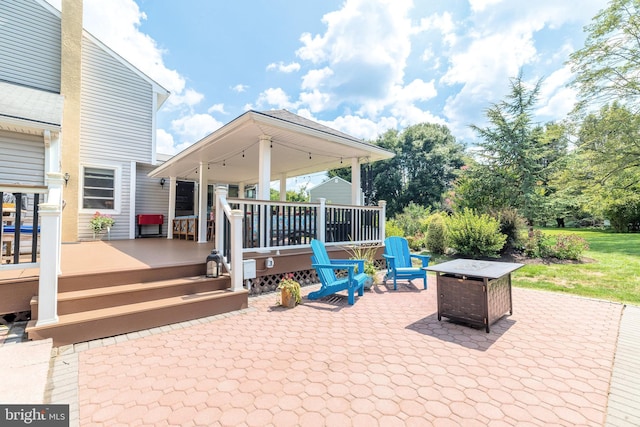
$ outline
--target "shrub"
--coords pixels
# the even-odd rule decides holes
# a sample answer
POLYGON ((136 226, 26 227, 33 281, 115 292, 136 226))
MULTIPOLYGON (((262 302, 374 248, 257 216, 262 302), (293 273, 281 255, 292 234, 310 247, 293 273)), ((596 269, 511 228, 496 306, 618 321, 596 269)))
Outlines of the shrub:
POLYGON ((467 255, 475 257, 480 256, 485 256, 496 257, 499 252, 504 246, 507 236, 499 232, 499 221, 486 214, 478 215, 471 209, 466 208, 461 212, 456 213, 447 219, 447 233, 449 245, 461 255, 467 255))
POLYGON ((429 216, 430 208, 426 208, 412 202, 404 208, 402 213, 396 215, 394 219, 395 223, 401 228, 405 236, 414 236, 426 232, 426 226, 425 219, 429 216))
POLYGON ((385 226, 385 233, 386 237, 395 236, 404 237, 404 233, 401 227, 397 224, 395 220, 387 220, 385 226))
POLYGON ((446 237, 446 227, 445 220, 440 212, 431 216, 430 219, 426 237, 426 245, 430 252, 437 254, 444 254, 447 246, 446 237))
POLYGON ((550 238, 539 230, 529 230, 528 237, 525 243, 524 248, 525 255, 530 258, 542 258, 550 256, 552 252, 552 246, 550 238))
POLYGON ((500 224, 500 232, 506 235, 507 237, 506 243, 504 249, 520 248, 523 243, 523 231, 526 226, 526 222, 525 218, 521 216, 515 208, 503 208, 493 213, 492 216, 498 220, 500 224))
POLYGON ((583 252, 589 249, 589 246, 586 240, 576 235, 569 234, 567 235, 558 235, 556 238, 556 243, 552 248, 552 256, 553 256, 559 259, 564 259, 579 260, 583 252))
POLYGON ((585 250, 589 250, 589 246, 586 240, 576 235, 570 234, 561 234, 557 236, 555 245, 550 237, 539 230, 530 230, 528 239, 525 244, 525 256, 532 258, 537 258, 554 257, 562 260, 566 259, 579 260, 585 250))

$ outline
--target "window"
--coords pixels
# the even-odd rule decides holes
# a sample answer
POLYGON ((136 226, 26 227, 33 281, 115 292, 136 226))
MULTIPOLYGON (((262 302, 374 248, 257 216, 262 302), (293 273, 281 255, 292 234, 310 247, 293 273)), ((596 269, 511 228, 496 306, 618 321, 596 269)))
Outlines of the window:
POLYGON ((87 209, 94 209, 111 210, 115 209, 116 193, 116 170, 103 168, 91 167, 85 167, 83 179, 83 193, 82 208, 87 209))

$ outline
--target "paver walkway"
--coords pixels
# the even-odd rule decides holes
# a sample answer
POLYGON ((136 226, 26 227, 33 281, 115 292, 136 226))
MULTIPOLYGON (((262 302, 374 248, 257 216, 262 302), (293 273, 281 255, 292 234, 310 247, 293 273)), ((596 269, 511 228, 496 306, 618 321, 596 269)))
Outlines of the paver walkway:
POLYGON ((378 426, 395 425, 604 425, 608 394, 622 305, 564 295, 514 288, 514 314, 495 323, 490 333, 436 319, 435 283, 425 292, 417 282, 415 289, 402 285, 395 291, 379 286, 349 307, 343 299, 309 302, 290 310, 275 307, 275 294, 250 299, 251 308, 234 315, 176 330, 165 329, 119 343, 115 338, 104 345, 67 356, 78 365, 77 395, 80 426, 97 425, 295 425, 378 426))

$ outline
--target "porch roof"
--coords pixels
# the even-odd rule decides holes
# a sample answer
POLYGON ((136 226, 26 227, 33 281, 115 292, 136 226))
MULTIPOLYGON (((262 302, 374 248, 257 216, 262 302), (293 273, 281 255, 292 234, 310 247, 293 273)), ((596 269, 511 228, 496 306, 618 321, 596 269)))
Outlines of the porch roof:
POLYGON ((270 136, 272 141, 271 156, 271 180, 279 180, 282 176, 293 177, 343 167, 351 166, 351 158, 358 158, 362 162, 371 162, 392 158, 394 153, 285 110, 276 110, 260 112, 251 109, 189 147, 149 173, 150 177, 162 177, 173 176, 185 180, 198 180, 197 170, 201 162, 208 165, 208 182, 225 183, 256 183, 259 179, 259 138, 264 135, 270 136))
POLYGON ((7 130, 16 132, 40 134, 45 130, 60 132, 61 127, 64 99, 62 95, 6 82, 0 82, 0 130, 7 130))

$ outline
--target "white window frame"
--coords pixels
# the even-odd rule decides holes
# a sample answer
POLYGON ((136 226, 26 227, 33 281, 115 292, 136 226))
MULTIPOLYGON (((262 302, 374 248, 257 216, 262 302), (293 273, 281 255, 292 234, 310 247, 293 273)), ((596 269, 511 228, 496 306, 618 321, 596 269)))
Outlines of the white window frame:
POLYGON ((122 193, 121 189, 122 185, 122 165, 98 164, 90 164, 89 163, 81 165, 81 180, 79 188, 79 200, 80 204, 79 213, 94 214, 97 210, 102 213, 115 215, 120 214, 122 203, 122 193), (114 171, 114 205, 113 209, 84 208, 84 192, 85 172, 87 168, 106 169, 114 171))

